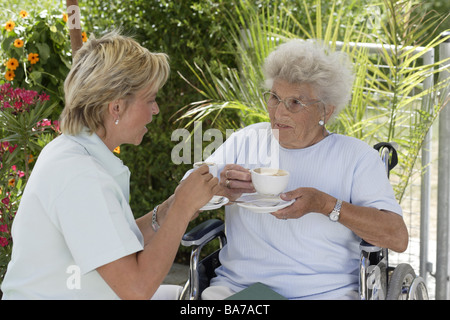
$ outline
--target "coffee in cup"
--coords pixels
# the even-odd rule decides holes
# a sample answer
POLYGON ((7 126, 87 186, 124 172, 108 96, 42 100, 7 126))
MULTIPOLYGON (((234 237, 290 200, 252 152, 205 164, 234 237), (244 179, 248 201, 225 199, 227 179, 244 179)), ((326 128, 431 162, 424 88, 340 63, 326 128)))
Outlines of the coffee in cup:
POLYGON ((259 194, 266 195, 278 195, 283 192, 286 188, 288 184, 289 178, 289 173, 288 171, 276 168, 260 167, 251 170, 252 183, 255 189, 259 194))

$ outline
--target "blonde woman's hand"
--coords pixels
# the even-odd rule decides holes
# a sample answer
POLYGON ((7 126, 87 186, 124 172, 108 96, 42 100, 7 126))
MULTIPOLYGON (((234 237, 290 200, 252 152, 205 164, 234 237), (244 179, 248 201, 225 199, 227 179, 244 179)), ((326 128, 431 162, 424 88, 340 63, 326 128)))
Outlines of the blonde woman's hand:
POLYGON ((174 195, 174 204, 180 205, 187 211, 191 213, 191 217, 213 197, 219 191, 218 180, 209 173, 208 165, 204 165, 193 171, 185 180, 184 179, 176 189, 174 195))

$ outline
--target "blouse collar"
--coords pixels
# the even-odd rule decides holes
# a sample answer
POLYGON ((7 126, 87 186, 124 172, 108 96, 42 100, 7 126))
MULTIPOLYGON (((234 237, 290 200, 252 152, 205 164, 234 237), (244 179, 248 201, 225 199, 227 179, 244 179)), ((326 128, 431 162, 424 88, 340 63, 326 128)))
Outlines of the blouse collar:
POLYGON ((129 182, 130 172, 127 166, 124 165, 121 159, 120 159, 112 153, 96 133, 89 133, 87 129, 85 129, 79 134, 74 136, 68 135, 67 136, 84 147, 88 154, 95 158, 102 166, 120 185, 127 200, 129 199, 129 182))

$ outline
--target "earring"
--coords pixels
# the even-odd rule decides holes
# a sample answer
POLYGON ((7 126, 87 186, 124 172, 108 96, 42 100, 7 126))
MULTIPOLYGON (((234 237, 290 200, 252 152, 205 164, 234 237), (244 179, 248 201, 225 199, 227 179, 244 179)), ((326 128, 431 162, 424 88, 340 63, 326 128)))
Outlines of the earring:
POLYGON ((320 120, 318 124, 321 126, 325 125, 324 124, 324 121, 322 120, 320 120))
POLYGON ((116 124, 114 125, 118 125, 119 121, 119 119, 116 119, 114 123, 116 124))

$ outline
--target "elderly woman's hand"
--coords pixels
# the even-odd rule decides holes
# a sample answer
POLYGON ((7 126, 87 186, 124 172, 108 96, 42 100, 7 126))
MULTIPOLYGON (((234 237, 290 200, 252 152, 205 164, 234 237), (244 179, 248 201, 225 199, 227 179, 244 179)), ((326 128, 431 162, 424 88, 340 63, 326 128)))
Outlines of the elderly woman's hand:
POLYGON ((281 197, 283 200, 288 201, 295 199, 295 202, 289 206, 272 213, 276 217, 280 219, 297 219, 308 213, 313 212, 327 214, 332 211, 336 199, 325 193, 313 188, 298 188, 298 189, 282 194, 281 197))
POLYGON ((225 166, 220 175, 220 195, 226 196, 231 201, 233 201, 240 197, 244 193, 251 193, 256 192, 251 181, 251 175, 249 170, 239 165, 235 164, 229 164, 225 166))

